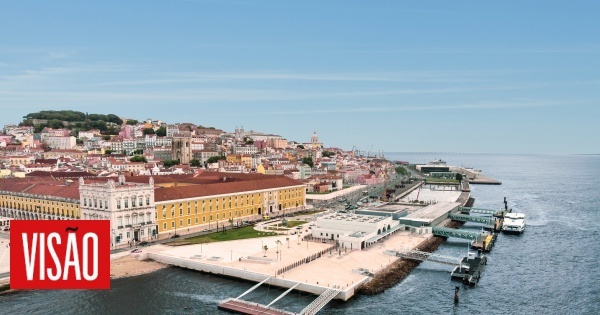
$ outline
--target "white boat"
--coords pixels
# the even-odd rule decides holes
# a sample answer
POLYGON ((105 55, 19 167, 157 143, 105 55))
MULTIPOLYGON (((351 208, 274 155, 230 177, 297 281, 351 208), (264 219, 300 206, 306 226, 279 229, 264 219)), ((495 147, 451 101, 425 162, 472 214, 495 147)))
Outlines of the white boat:
POLYGON ((521 213, 509 213, 504 216, 504 221, 502 231, 507 233, 521 234, 524 230, 525 226, 525 214, 521 213))

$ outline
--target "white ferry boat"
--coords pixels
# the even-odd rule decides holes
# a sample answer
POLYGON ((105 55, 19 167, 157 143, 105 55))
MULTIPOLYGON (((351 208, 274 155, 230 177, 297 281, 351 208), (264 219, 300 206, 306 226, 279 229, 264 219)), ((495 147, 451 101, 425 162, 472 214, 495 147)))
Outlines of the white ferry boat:
POLYGON ((525 214, 521 213, 507 213, 504 217, 504 221, 502 230, 506 233, 520 234, 524 231, 525 225, 525 214))

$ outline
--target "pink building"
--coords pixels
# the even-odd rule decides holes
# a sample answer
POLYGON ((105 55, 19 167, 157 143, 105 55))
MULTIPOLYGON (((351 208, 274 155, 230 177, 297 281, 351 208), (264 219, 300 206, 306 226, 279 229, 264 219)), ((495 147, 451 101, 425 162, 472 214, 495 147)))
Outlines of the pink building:
POLYGON ((120 133, 119 131, 119 136, 120 136, 124 139, 134 139, 135 137, 135 133, 134 126, 130 125, 126 125, 120 133))
POLYGON ((378 177, 372 174, 368 174, 366 175, 360 175, 356 177, 355 182, 356 184, 367 185, 371 185, 379 183, 380 181, 378 177))

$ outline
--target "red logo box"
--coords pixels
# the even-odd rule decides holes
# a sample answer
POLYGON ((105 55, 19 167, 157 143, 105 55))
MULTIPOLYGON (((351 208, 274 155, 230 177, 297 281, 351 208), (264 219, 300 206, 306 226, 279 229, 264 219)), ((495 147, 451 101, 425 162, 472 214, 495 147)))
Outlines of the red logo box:
POLYGON ((12 220, 11 224, 10 241, 10 289, 40 289, 44 290, 57 289, 110 289, 110 220, 42 220, 38 221, 12 220))

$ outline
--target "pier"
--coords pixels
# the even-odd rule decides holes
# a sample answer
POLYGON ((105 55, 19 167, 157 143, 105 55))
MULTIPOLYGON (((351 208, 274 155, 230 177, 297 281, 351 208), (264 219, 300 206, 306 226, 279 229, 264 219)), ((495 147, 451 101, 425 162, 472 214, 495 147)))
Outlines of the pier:
POLYGON ((480 171, 468 168, 458 167, 450 167, 450 171, 460 173, 467 177, 469 183, 472 184, 495 185, 501 185, 501 182, 488 177, 484 175, 480 171))

